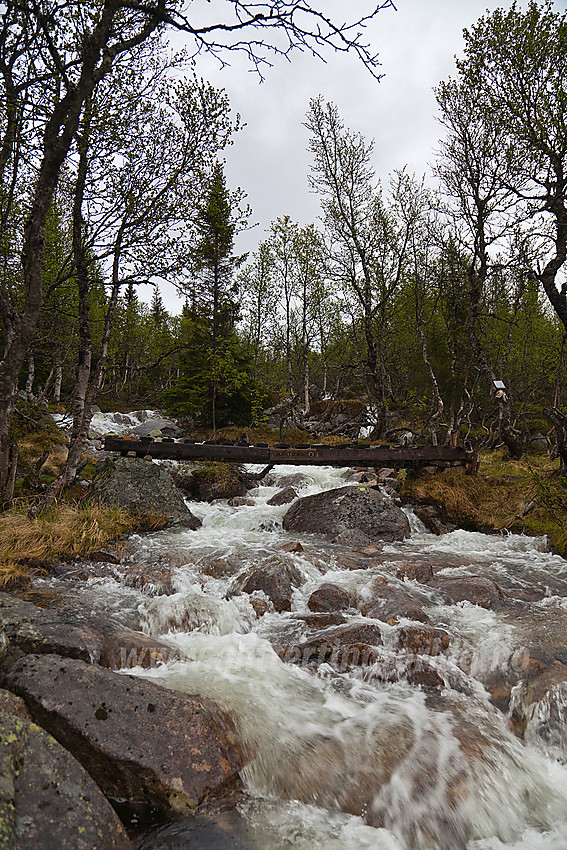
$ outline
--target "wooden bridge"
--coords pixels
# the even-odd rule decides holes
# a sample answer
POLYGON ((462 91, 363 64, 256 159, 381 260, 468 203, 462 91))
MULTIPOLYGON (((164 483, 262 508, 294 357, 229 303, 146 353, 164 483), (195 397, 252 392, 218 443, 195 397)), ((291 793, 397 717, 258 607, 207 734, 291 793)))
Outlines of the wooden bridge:
POLYGON ((105 450, 119 453, 123 456, 191 461, 200 460, 240 463, 264 464, 270 467, 277 464, 334 466, 341 467, 357 466, 388 467, 398 468, 428 465, 442 462, 465 466, 467 472, 474 472, 476 468, 476 454, 461 447, 439 446, 409 447, 405 446, 392 447, 383 445, 376 446, 355 442, 340 445, 306 444, 295 445, 279 444, 272 446, 261 443, 253 445, 243 442, 221 444, 208 441, 199 443, 189 439, 178 441, 171 438, 154 439, 150 438, 122 437, 107 434, 104 445, 105 450))

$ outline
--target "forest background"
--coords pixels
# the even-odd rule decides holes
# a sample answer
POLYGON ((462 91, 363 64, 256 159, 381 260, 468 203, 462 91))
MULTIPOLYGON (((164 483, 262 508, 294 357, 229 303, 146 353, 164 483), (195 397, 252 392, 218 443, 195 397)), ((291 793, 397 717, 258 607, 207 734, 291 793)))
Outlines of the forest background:
POLYGON ((356 413, 362 405, 372 411, 372 439, 387 439, 391 427, 402 422, 436 445, 458 437, 474 447, 503 444, 512 458, 522 457, 535 433, 547 434, 563 464, 567 463, 567 420, 564 412, 567 227, 567 22, 549 1, 488 13, 464 33, 465 48, 452 76, 436 89, 443 134, 435 167, 436 190, 405 170, 396 170, 382 187, 372 168, 373 141, 346 127, 334 103, 314 97, 304 121, 310 135, 311 186, 321 200, 320 223, 300 226, 282 211, 257 249, 245 257, 235 254, 235 237, 251 221, 244 191, 226 186, 222 152, 237 142, 241 119, 231 117, 228 96, 194 74, 194 50, 172 56, 166 34, 172 27, 190 34, 197 51, 244 50, 261 74, 267 42, 239 41, 242 27, 276 27, 289 41, 272 43, 276 54, 300 46, 354 50, 375 76, 377 60, 350 26, 337 27, 311 9, 310 29, 292 17, 299 3, 229 4, 242 17, 233 43, 192 26, 178 3, 70 2, 3 2, 0 41, 2 82, 0 244, 0 335, 5 354, 0 364, 0 496, 9 503, 17 474, 17 422, 31 413, 25 401, 73 410, 74 422, 67 463, 51 491, 52 499, 75 478, 95 402, 103 408, 158 406, 200 429, 261 426, 267 407, 278 406, 288 422, 304 427, 313 414, 323 420, 334 402, 356 413), (183 313, 171 316, 164 307, 159 288, 165 280, 184 293, 183 313), (140 301, 136 289, 147 282, 155 286, 151 305, 140 301))

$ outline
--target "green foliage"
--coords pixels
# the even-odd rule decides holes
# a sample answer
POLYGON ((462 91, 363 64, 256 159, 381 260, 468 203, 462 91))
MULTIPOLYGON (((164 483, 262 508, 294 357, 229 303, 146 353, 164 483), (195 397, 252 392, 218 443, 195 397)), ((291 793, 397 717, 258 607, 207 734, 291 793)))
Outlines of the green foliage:
POLYGON ((179 356, 179 362, 181 375, 161 397, 161 403, 169 413, 180 417, 193 416, 205 427, 213 427, 213 413, 215 426, 223 427, 229 424, 249 425, 254 417, 253 409, 264 408, 269 402, 269 395, 252 376, 252 365, 249 347, 240 338, 234 329, 229 326, 223 338, 217 338, 215 351, 212 347, 212 319, 205 316, 198 310, 185 309, 181 320, 180 333, 183 349, 179 356), (216 406, 213 412, 213 398, 216 406))

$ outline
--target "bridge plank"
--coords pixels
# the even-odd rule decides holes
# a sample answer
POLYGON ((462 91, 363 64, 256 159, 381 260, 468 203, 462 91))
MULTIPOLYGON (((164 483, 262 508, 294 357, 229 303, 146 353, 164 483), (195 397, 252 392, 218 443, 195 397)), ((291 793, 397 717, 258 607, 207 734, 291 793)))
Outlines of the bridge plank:
POLYGON ((318 445, 293 447, 212 444, 125 438, 107 435, 105 439, 105 450, 133 456, 164 459, 189 460, 213 460, 232 463, 282 464, 305 465, 354 466, 391 466, 396 468, 410 466, 420 463, 459 462, 472 470, 476 463, 476 454, 461 447, 439 446, 408 447, 360 446, 354 444, 343 446, 318 445))

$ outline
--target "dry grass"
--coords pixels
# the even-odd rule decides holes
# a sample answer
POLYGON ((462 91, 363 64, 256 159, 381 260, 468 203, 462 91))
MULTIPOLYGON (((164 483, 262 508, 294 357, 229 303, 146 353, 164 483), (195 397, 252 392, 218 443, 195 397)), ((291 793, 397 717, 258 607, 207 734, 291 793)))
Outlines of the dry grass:
POLYGON ((441 474, 406 479, 403 486, 403 496, 408 501, 438 501, 445 506, 449 518, 461 527, 470 530, 499 531, 506 530, 538 536, 547 535, 555 551, 562 555, 567 555, 567 480, 559 475, 559 463, 540 456, 528 456, 518 461, 503 458, 501 454, 493 452, 481 454, 478 474, 474 476, 464 475, 458 471, 450 469, 441 474))
POLYGON ((28 518, 26 509, 30 506, 26 503, 0 514, 0 586, 5 585, 24 575, 30 562, 48 564, 55 561, 85 557, 127 533, 137 530, 149 530, 164 527, 164 518, 141 517, 118 508, 111 508, 98 505, 88 505, 58 504, 45 514, 33 520, 28 518))

